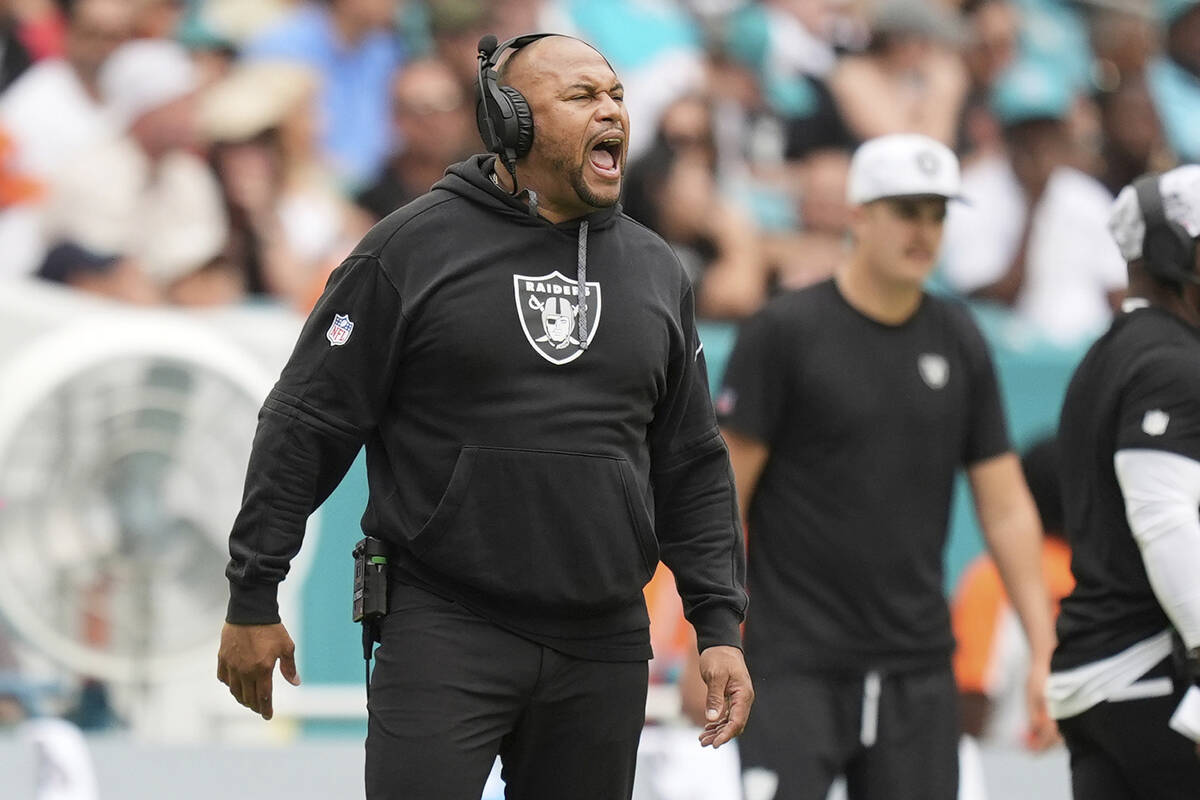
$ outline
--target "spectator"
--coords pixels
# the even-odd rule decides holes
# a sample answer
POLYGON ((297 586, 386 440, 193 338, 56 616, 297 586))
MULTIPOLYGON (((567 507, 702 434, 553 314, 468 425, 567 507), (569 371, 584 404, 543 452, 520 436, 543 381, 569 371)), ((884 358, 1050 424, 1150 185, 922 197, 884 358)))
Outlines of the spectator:
POLYGON ((177 35, 183 19, 187 4, 184 0, 131 0, 135 13, 134 22, 134 31, 137 38, 170 39, 177 35))
MULTIPOLYGON (((1029 652, 993 558, 983 554, 968 565, 959 582, 951 606, 953 628, 957 644, 953 664, 959 689, 964 733, 985 743, 1004 746, 1022 746, 1029 721, 1022 692, 1029 672, 1029 652)), ((1061 599, 1069 594, 1075 583, 1070 570, 1070 550, 1065 538, 1057 445, 1055 438, 1039 441, 1022 456, 1022 470, 1038 510, 1045 536, 1042 545, 1042 571, 1055 616, 1061 599)))
POLYGON ((246 292, 273 295, 292 305, 306 307, 315 283, 324 284, 325 278, 370 226, 369 220, 341 195, 335 179, 322 163, 312 126, 318 78, 309 68, 290 62, 255 61, 242 64, 204 96, 200 111, 201 128, 214 143, 211 161, 223 188, 232 230, 224 252, 224 261, 241 276, 246 292))
POLYGON ((663 237, 673 248, 696 288, 697 315, 707 318, 741 318, 756 311, 765 298, 766 275, 756 231, 749 219, 722 197, 717 188, 713 154, 702 146, 660 143, 631 167, 625 194, 626 212, 663 237))
POLYGON ((219 187, 206 163, 188 150, 196 143, 195 119, 197 71, 180 45, 160 40, 139 40, 122 45, 105 64, 99 76, 100 93, 122 132, 84 151, 66 165, 53 184, 49 203, 49 236, 69 240, 89 250, 135 258, 153 282, 177 301, 210 303, 231 300, 239 295, 235 283, 219 270, 205 271, 219 254, 228 230, 219 187))
POLYGON ((887 0, 879 8, 872 22, 873 34, 869 48, 860 55, 843 57, 830 77, 830 88, 854 137, 863 140, 886 134, 905 132, 922 133, 949 145, 953 144, 967 88, 967 73, 956 48, 962 41, 963 33, 957 20, 942 5, 916 0, 887 0))
POLYGON ((316 0, 306 3, 246 45, 246 56, 253 59, 295 60, 315 68, 322 80, 320 111, 322 146, 338 176, 350 186, 361 186, 374 177, 391 150, 388 103, 390 81, 403 56, 394 27, 395 0, 316 0))
POLYGON ((132 16, 128 0, 77 0, 71 5, 67 18, 64 58, 45 59, 31 67, 0 97, 0 124, 14 137, 19 167, 38 178, 47 179, 76 153, 107 135, 112 130, 100 100, 98 77, 105 60, 131 34, 132 16))
POLYGON ((1159 4, 1164 10, 1164 22, 1166 26, 1165 55, 1151 64, 1148 76, 1152 93, 1162 116, 1168 142, 1184 162, 1200 162, 1200 4, 1194 0, 1164 0, 1159 4))
POLYGON ((947 223, 942 273, 952 288, 962 293, 1011 307, 1053 343, 1070 346, 1103 330, 1122 297, 1125 281, 1125 266, 1106 228, 1111 195, 1095 180, 1072 166, 1077 158, 1067 124, 1073 100, 1066 81, 1052 71, 1053 65, 1028 60, 1016 64, 999 83, 993 95, 993 111, 1002 124, 1009 155, 983 158, 964 172, 963 192, 970 205, 951 208, 947 223))
POLYGON ((631 118, 639 121, 630 133, 629 156, 632 161, 647 152, 654 142, 654 132, 664 110, 677 99, 703 90, 705 77, 701 32, 689 15, 675 3, 648 3, 637 0, 610 0, 601 4, 590 0, 561 0, 578 35, 604 51, 626 88, 626 102, 631 118))
POLYGON ((466 96, 474 98, 477 89, 477 47, 479 39, 494 28, 494 15, 485 0, 429 0, 429 24, 434 46, 434 54, 452 69, 466 96))
POLYGON ((443 174, 446 167, 463 159, 477 148, 477 139, 474 134, 473 107, 449 66, 440 59, 432 58, 410 63, 397 74, 393 83, 392 113, 398 139, 404 142, 403 149, 392 156, 379 179, 357 197, 358 204, 378 220, 427 191, 443 174))
POLYGON ((64 284, 85 292, 124 302, 145 305, 157 304, 163 301, 161 290, 150 281, 137 263, 126 257, 93 253, 70 242, 64 242, 51 247, 38 271, 38 276, 46 280, 64 284))
POLYGON ((851 209, 846 201, 850 154, 842 149, 826 148, 811 152, 799 164, 798 172, 800 229, 787 234, 774 233, 766 238, 764 243, 777 287, 788 290, 800 289, 829 278, 847 256, 847 239, 850 229, 851 209))
POLYGON ((1173 166, 1174 158, 1166 144, 1158 112, 1143 77, 1137 74, 1128 75, 1121 85, 1110 91, 1097 93, 1097 98, 1102 132, 1102 168, 1098 177, 1108 191, 1114 195, 1138 177, 1148 172, 1162 171, 1173 166))
POLYGON ((963 6, 967 24, 967 43, 963 53, 970 81, 970 89, 965 103, 959 135, 959 149, 964 153, 964 163, 969 163, 979 157, 1003 153, 1002 132, 990 109, 989 99, 995 84, 1016 59, 1018 52, 1018 40, 1021 18, 1017 5, 1011 0, 972 0, 963 6))

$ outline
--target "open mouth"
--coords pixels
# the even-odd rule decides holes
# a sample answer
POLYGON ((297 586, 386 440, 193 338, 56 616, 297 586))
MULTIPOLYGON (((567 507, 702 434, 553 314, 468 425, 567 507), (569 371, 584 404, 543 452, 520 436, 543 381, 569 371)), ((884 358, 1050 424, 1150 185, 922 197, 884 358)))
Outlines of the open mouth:
POLYGON ((620 173, 620 159, 623 147, 623 138, 616 136, 607 136, 599 140, 589 152, 589 160, 593 168, 602 176, 608 178, 617 178, 620 173))

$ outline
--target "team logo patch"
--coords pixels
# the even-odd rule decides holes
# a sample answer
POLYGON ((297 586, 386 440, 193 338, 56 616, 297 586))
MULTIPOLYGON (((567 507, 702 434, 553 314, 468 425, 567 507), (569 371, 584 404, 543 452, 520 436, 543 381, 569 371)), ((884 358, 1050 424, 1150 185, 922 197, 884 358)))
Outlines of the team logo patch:
POLYGON ((348 315, 342 314, 335 314, 334 320, 326 333, 326 337, 332 346, 337 346, 344 345, 348 340, 354 328, 354 323, 349 319, 348 315))
POLYGON ((941 355, 933 353, 924 353, 918 357, 918 369, 923 380, 931 389, 939 390, 945 387, 949 378, 949 365, 946 359, 941 355))
POLYGON ((933 178, 940 170, 940 163, 935 153, 931 151, 923 151, 917 154, 916 159, 917 167, 922 174, 933 178))
POLYGON ((1169 414, 1159 409, 1147 411, 1143 418, 1142 425, 1143 431, 1148 435, 1154 437, 1163 435, 1167 430, 1170 419, 1169 414))
MULTIPOLYGON (((579 335, 579 284, 556 271, 542 276, 513 275, 514 291, 518 317, 527 340, 536 352, 552 364, 562 365, 577 359, 583 350, 579 335)), ((587 345, 591 344, 599 326, 601 314, 601 288, 599 282, 588 281, 586 285, 587 313, 587 345)))

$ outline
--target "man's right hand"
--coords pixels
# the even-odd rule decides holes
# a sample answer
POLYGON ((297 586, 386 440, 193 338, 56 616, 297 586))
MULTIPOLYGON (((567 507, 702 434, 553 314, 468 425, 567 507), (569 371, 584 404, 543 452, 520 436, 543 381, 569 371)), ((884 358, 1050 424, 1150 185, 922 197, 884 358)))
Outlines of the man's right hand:
POLYGON ((262 625, 242 625, 225 623, 222 631, 217 670, 217 679, 228 686, 231 694, 240 703, 268 720, 273 717, 272 698, 272 678, 277 660, 284 678, 294 686, 301 685, 294 659, 295 645, 282 623, 262 625))

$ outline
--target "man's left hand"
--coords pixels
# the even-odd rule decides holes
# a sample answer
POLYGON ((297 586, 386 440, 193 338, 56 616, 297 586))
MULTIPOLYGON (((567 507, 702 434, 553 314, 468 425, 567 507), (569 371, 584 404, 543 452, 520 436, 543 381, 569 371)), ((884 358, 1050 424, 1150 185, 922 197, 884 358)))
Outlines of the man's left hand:
POLYGON ((707 688, 706 709, 706 724, 699 738, 701 746, 711 746, 716 749, 742 733, 747 723, 754 698, 754 691, 741 649, 730 646, 710 646, 700 653, 700 673, 707 688))

